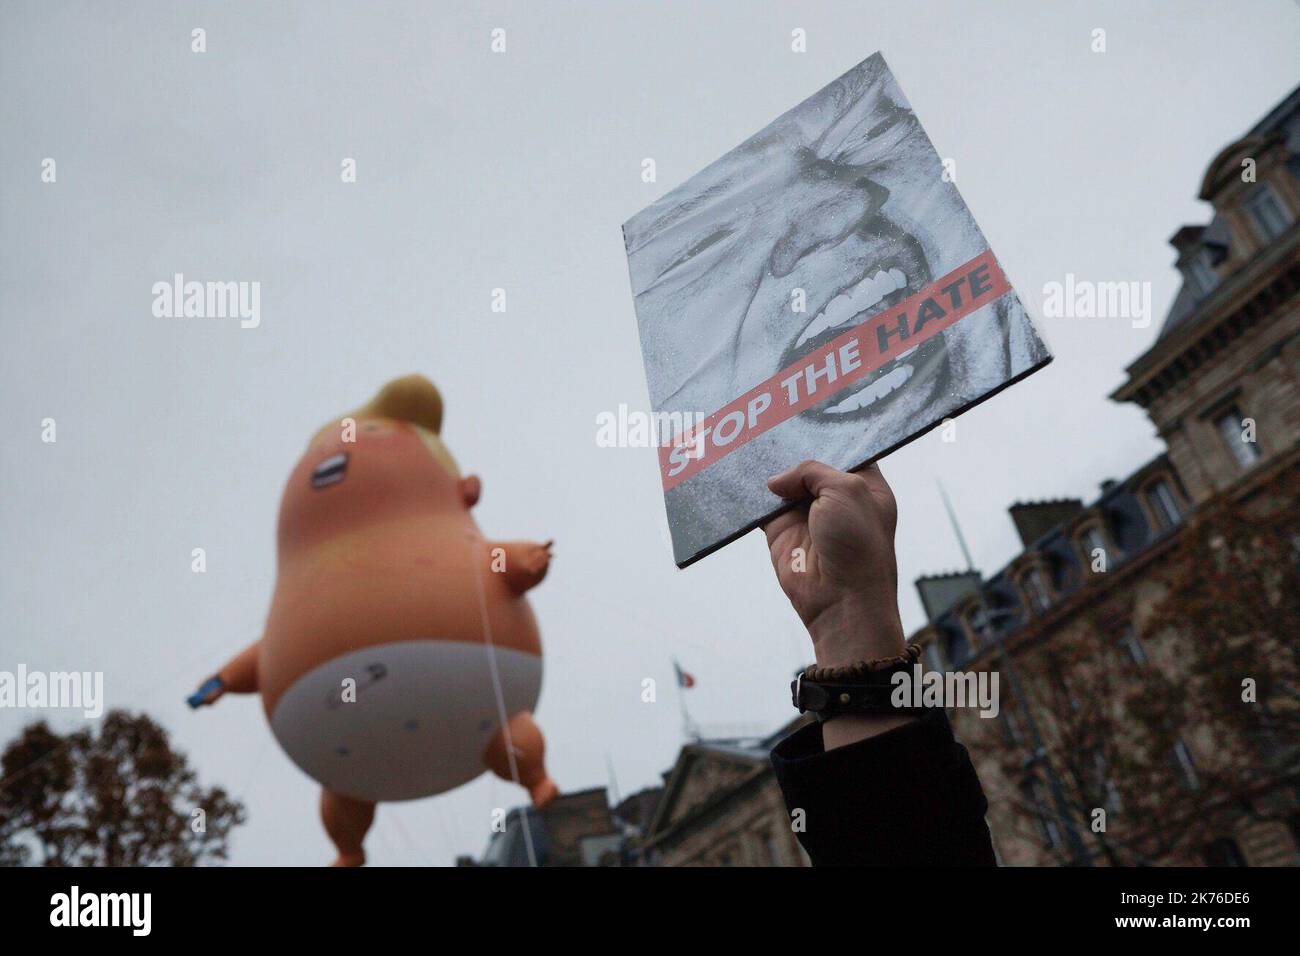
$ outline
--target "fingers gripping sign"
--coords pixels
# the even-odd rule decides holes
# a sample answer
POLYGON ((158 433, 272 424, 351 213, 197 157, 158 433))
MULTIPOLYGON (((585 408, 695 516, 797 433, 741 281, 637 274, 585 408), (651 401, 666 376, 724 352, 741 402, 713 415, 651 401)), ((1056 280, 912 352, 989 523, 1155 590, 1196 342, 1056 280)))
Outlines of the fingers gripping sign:
POLYGON ((806 461, 768 480, 770 491, 790 501, 802 501, 764 526, 777 579, 817 645, 820 635, 856 626, 859 631, 871 630, 877 634, 860 656, 884 656, 901 651, 902 634, 897 612, 897 572, 894 544, 897 510, 894 497, 878 466, 873 463, 855 472, 842 472, 818 461, 806 461))

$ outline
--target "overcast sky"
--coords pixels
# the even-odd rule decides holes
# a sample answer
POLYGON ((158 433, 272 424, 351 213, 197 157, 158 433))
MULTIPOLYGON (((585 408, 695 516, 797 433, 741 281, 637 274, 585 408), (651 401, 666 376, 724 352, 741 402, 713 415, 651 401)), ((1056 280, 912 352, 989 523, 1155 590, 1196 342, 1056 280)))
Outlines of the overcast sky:
MULTIPOLYGON (((1157 314, 1145 330, 1121 319, 1044 321, 1055 364, 962 418, 953 445, 933 433, 883 462, 899 500, 900 601, 909 632, 924 621, 911 579, 962 564, 935 485, 942 477, 980 569, 995 572, 1018 551, 1006 506, 1017 499, 1096 495, 1100 480, 1125 475, 1161 450, 1143 413, 1105 398, 1154 337, 1178 283, 1168 236, 1209 214, 1195 197, 1207 162, 1296 85, 1300 8, 1289 0, 1236 3, 360 3, 41 3, 6 2, 0 17, 0 386, 7 429, 0 500, 0 669, 103 670, 109 705, 147 711, 165 724, 208 782, 221 782, 248 803, 249 822, 233 837, 236 864, 324 864, 334 855, 317 820, 317 787, 279 751, 256 699, 231 697, 197 714, 182 703, 193 686, 260 633, 274 582, 274 524, 282 483, 314 430, 404 372, 426 373, 446 396, 445 438, 464 468, 485 479, 477 520, 490 537, 557 539, 551 575, 530 597, 541 623, 547 666, 539 712, 553 775, 568 790, 607 784, 611 764, 623 794, 657 781, 682 743, 671 656, 698 677, 688 704, 704 728, 775 729, 791 716, 787 682, 809 650, 756 533, 683 572, 670 559, 654 451, 596 447, 596 415, 648 403, 620 231, 622 221, 876 50, 882 50, 941 155, 956 159, 959 188, 1031 312, 1040 316, 1044 282, 1149 280, 1157 314), (151 285, 180 272, 193 279, 261 282, 261 325, 153 317, 151 285), (640 702, 642 678, 659 680, 658 703, 640 702), (207 573, 190 572, 192 548, 207 549, 207 573), (491 289, 507 289, 507 313, 491 312, 491 289), (207 30, 207 53, 190 52, 193 27, 207 30), (356 158, 357 183, 339 181, 343 158, 356 158), (57 420, 57 444, 41 443, 42 419, 57 420), (506 53, 490 52, 490 30, 506 29, 506 53), (641 182, 643 158, 656 159, 658 181, 641 182), (57 183, 41 183, 44 158, 57 161, 57 183), (791 52, 793 29, 807 31, 807 53, 791 52), (1093 29, 1106 29, 1106 52, 1091 51, 1093 29)), ((524 792, 488 775, 448 795, 382 808, 368 846, 375 864, 428 865, 484 849, 492 808, 520 804, 524 792)), ((0 710, 0 740, 9 740, 33 713, 0 710)))

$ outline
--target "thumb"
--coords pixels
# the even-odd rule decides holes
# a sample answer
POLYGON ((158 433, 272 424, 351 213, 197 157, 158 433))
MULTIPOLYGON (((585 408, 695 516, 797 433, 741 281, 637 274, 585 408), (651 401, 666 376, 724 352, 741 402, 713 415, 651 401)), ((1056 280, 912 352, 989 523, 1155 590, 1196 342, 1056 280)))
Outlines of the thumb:
POLYGON ((827 490, 840 487, 846 490, 850 487, 861 482, 861 477, 833 468, 825 463, 813 460, 806 460, 792 468, 768 479, 768 487, 774 493, 788 500, 819 496, 827 490))

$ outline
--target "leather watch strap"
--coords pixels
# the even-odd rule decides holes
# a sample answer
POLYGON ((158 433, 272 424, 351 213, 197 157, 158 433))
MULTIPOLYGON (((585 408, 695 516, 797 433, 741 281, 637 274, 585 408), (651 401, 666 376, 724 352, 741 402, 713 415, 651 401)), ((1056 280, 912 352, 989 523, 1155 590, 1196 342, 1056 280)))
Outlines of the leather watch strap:
POLYGON ((884 670, 872 672, 861 679, 848 681, 828 681, 814 680, 801 673, 791 685, 793 705, 801 712, 813 712, 821 722, 844 714, 921 714, 928 708, 909 706, 895 706, 892 701, 896 688, 892 680, 894 673, 910 670, 911 664, 903 664, 884 670))

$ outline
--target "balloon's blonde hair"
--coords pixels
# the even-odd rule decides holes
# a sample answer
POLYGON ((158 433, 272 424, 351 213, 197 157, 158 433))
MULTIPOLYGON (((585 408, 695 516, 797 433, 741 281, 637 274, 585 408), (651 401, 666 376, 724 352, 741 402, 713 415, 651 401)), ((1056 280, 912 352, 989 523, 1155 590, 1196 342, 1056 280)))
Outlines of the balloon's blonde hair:
MULTIPOLYGON (((421 374, 411 374, 389 382, 367 403, 344 417, 360 422, 367 419, 388 419, 405 422, 415 426, 425 444, 436 459, 455 477, 459 478, 461 474, 456 462, 440 436, 443 413, 442 397, 436 386, 421 374)), ((337 427, 339 419, 324 427, 321 432, 337 427)))

